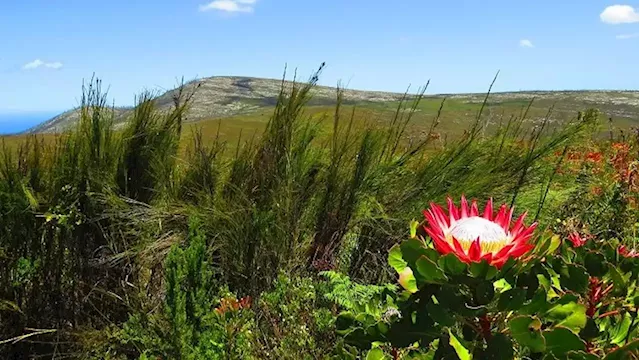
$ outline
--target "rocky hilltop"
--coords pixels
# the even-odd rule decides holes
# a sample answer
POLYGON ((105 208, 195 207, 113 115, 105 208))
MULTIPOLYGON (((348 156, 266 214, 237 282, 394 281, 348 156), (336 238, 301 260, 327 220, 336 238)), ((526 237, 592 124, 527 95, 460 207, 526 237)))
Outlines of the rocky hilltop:
MULTIPOLYGON (((255 111, 260 108, 274 106, 282 85, 282 80, 245 77, 210 77, 193 81, 184 85, 186 93, 193 91, 194 87, 199 86, 193 98, 188 117, 188 121, 195 121, 206 119, 231 116, 255 111)), ((345 90, 345 101, 349 103, 378 102, 386 102, 399 100, 403 94, 387 92, 351 90, 345 90)), ((79 116, 77 109, 73 109, 57 116, 27 131, 37 133, 62 131, 78 120, 79 116)), ((318 86, 313 89, 313 97, 310 104, 320 105, 335 103, 336 91, 335 87, 318 86)), ((173 89, 161 95, 155 100, 159 110, 169 110, 173 104, 173 96, 179 89, 173 89)), ((132 112, 131 108, 115 108, 116 124, 123 123, 132 112)), ((285 85, 291 85, 290 81, 285 85)))
MULTIPOLYGON (((187 121, 197 121, 205 119, 218 118, 253 112, 261 109, 275 105, 283 80, 246 77, 236 77, 218 76, 195 80, 184 85, 187 92, 199 86, 193 98, 187 121)), ((491 95, 491 102, 495 104, 527 101, 533 97, 544 105, 554 105, 558 110, 578 111, 592 106, 606 111, 608 115, 634 119, 638 119, 638 91, 529 91, 527 92, 513 92, 495 93, 491 95)), ((344 102, 361 104, 384 103, 400 100, 402 94, 389 92, 350 90, 345 90, 344 102)), ((78 120, 80 114, 76 108, 57 116, 27 131, 33 133, 61 132, 65 130, 78 120)), ((335 87, 317 86, 313 91, 312 105, 330 105, 335 103, 336 91, 335 87)), ((484 101, 484 94, 441 94, 428 97, 446 97, 464 102, 473 103, 484 101)), ((173 103, 172 99, 178 88, 163 93, 156 100, 159 110, 169 110, 173 103)), ((120 126, 127 121, 133 109, 125 107, 115 109, 116 126, 120 126)))

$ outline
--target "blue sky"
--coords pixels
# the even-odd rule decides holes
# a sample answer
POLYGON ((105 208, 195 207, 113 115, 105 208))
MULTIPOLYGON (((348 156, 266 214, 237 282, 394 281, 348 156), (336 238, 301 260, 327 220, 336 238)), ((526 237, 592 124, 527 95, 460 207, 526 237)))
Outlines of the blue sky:
POLYGON ((472 92, 485 91, 497 70, 501 71, 495 90, 568 89, 638 89, 638 22, 637 3, 610 1, 559 2, 555 1, 448 1, 404 0, 394 1, 326 0, 322 2, 279 0, 142 0, 79 1, 24 0, 0 2, 0 114, 32 112, 57 112, 77 105, 82 81, 94 73, 110 87, 109 93, 117 105, 130 105, 140 89, 171 89, 179 77, 191 78, 218 75, 239 75, 280 78, 286 62, 306 78, 323 60, 328 64, 320 83, 333 86, 340 78, 352 88, 376 90, 402 91, 410 84, 417 86, 431 79, 430 93, 472 92))

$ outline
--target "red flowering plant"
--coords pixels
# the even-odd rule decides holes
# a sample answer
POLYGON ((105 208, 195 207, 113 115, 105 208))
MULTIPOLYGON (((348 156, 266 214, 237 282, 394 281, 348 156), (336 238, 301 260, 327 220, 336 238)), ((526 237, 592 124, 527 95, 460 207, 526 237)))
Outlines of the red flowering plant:
POLYGON ((560 359, 621 359, 638 347, 637 336, 632 330, 637 328, 638 260, 634 252, 580 233, 571 234, 566 241, 548 231, 534 231, 537 224, 526 222, 526 212, 516 216, 515 209, 502 204, 496 212, 490 199, 481 210, 476 200, 469 202, 462 196, 459 207, 449 198, 445 207, 433 203, 424 211, 425 221, 412 223, 410 237, 389 251, 389 264, 398 272, 401 288, 395 300, 394 315, 375 322, 360 322, 358 314, 342 314, 335 324, 347 342, 369 350, 375 358, 411 359, 413 355, 424 354, 430 358, 489 359, 539 358, 560 359))
POLYGON ((245 309, 249 309, 251 305, 251 297, 249 296, 242 298, 239 301, 234 295, 229 295, 220 299, 220 305, 214 309, 217 314, 223 316, 228 313, 232 312, 236 312, 245 309))
POLYGON ((566 241, 572 245, 563 245, 564 250, 548 260, 558 274, 569 273, 572 266, 574 272, 582 275, 560 285, 580 298, 580 302, 584 307, 586 322, 579 334, 585 344, 586 352, 599 358, 620 353, 615 351, 619 348, 630 347, 633 343, 637 351, 637 340, 638 317, 638 251, 621 244, 614 240, 602 240, 592 236, 586 236, 573 232, 566 241), (576 242, 577 238, 583 241, 576 242))
MULTIPOLYGON (((563 157, 563 161, 557 172, 560 174, 577 175, 583 172, 588 172, 592 174, 599 174, 603 171, 605 164, 605 157, 601 150, 589 148, 573 148, 566 151, 563 157)), ((557 157, 562 156, 562 152, 555 152, 553 156, 557 157)))
POLYGON ((593 150, 591 155, 585 152, 585 157, 595 159, 600 157, 601 171, 594 173, 586 167, 581 170, 578 176, 558 176, 564 181, 563 185, 566 197, 562 204, 553 208, 553 216, 558 219, 555 225, 554 231, 566 235, 577 229, 584 230, 601 238, 610 238, 631 240, 638 239, 638 166, 637 143, 626 140, 622 142, 608 142, 600 145, 598 150, 593 150))

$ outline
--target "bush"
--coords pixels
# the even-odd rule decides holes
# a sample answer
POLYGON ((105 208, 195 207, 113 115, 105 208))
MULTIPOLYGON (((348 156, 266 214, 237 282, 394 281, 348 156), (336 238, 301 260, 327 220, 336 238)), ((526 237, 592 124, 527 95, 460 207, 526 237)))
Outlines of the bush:
POLYGON ((190 223, 188 245, 184 250, 177 246, 172 249, 166 259, 165 274, 166 291, 163 309, 149 314, 138 313, 133 315, 123 326, 119 341, 126 347, 131 347, 141 353, 140 358, 154 357, 184 359, 205 359, 250 358, 252 353, 253 329, 253 315, 247 308, 251 305, 246 300, 238 302, 233 294, 223 290, 215 291, 218 287, 214 281, 212 269, 207 260, 205 238, 201 231, 199 222, 192 219, 190 223))

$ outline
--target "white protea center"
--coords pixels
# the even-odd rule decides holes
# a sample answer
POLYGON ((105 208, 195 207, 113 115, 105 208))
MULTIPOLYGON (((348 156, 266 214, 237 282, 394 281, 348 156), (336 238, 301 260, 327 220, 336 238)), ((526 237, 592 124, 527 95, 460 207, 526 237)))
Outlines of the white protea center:
POLYGON ((494 253, 498 251, 511 241, 510 237, 501 226, 491 221, 479 216, 471 216, 455 221, 449 231, 446 237, 449 243, 453 244, 451 237, 456 238, 465 251, 469 250, 472 243, 479 238, 480 246, 484 253, 490 252, 494 253))

